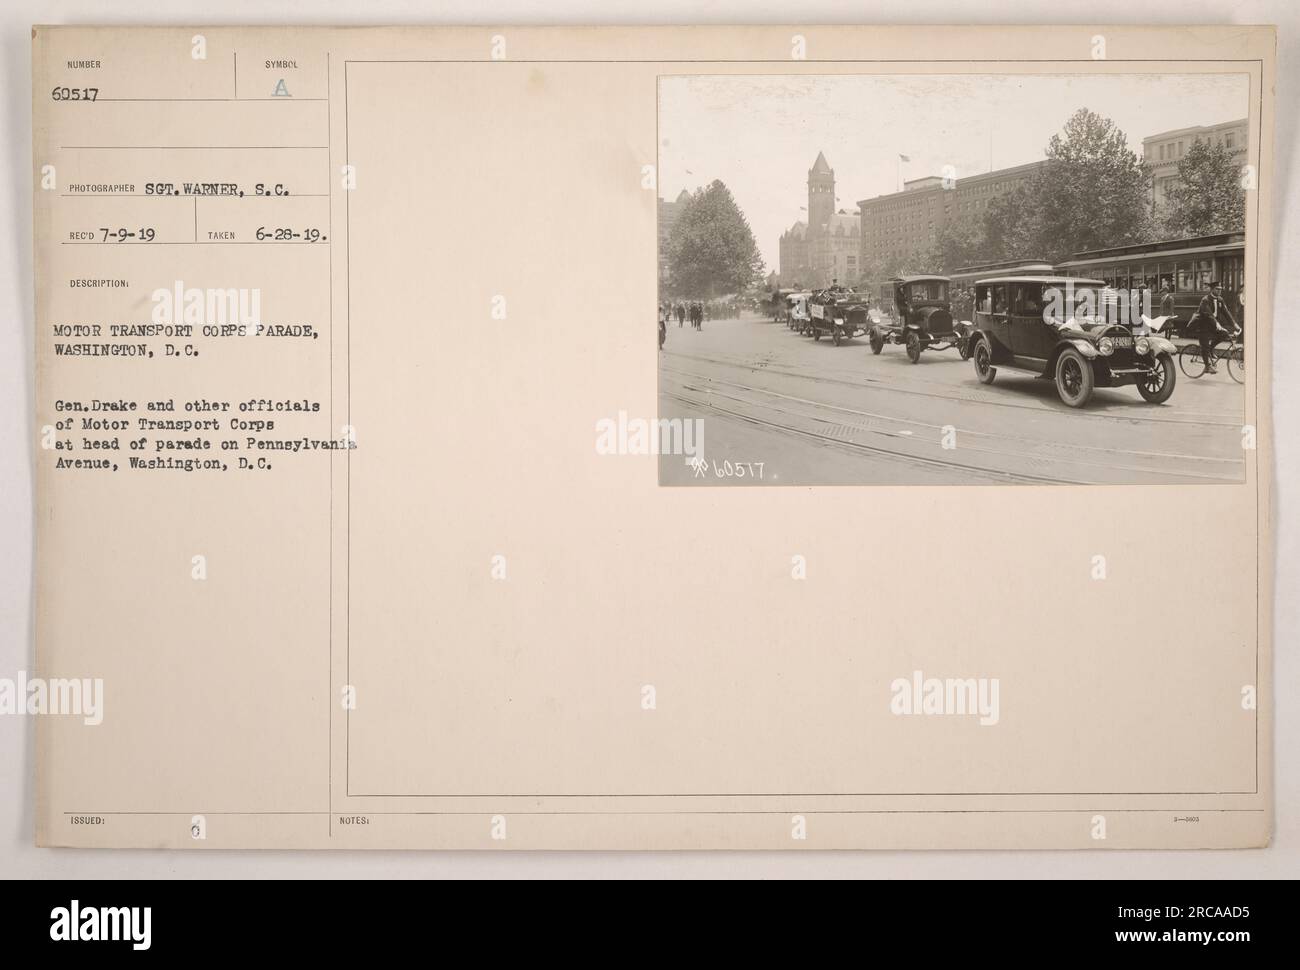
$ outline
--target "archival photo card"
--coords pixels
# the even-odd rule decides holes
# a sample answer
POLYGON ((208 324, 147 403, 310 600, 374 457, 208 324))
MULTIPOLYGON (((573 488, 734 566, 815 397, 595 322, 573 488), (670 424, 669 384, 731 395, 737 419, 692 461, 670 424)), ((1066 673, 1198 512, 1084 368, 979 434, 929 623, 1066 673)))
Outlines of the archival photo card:
POLYGON ((36 716, 35 821, 42 847, 436 849, 1216 848, 1266 845, 1272 829, 1271 217, 1274 34, 1269 28, 798 27, 688 28, 38 27, 33 34, 36 496, 35 662, 0 693, 36 716))

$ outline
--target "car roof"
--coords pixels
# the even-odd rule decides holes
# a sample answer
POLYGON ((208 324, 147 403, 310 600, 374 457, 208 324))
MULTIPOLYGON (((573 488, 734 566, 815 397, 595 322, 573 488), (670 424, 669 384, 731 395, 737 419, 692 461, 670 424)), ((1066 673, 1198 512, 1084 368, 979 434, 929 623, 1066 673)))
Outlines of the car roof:
POLYGON ((975 285, 981 285, 995 283, 1039 283, 1063 285, 1067 284, 1095 286, 1105 286, 1104 281, 1086 278, 1058 276, 1036 275, 993 277, 975 281, 975 285))
POLYGON ((902 276, 893 278, 892 282, 909 282, 918 281, 937 280, 947 282, 951 281, 948 277, 935 274, 919 274, 917 275, 902 276))

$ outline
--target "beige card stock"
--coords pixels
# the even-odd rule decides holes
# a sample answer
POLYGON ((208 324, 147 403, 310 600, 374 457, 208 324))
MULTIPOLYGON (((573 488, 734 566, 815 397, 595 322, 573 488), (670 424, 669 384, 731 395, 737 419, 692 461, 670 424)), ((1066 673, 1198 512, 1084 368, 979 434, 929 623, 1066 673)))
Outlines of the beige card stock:
MULTIPOLYGON (((1274 36, 1270 28, 793 27, 612 29, 44 28, 33 30, 38 482, 37 666, 11 685, 11 703, 39 708, 37 842, 49 846, 216 848, 1166 848, 1263 846, 1270 835, 1272 160, 1274 36), (902 341, 873 354, 870 333, 799 335, 782 291, 825 290, 831 267, 878 311, 893 305, 875 289, 896 238, 915 249, 988 204, 978 178, 1033 163, 1079 105, 1117 120, 1138 157, 1146 139, 1243 121, 1234 144, 1245 191, 1245 226, 1222 242, 1139 247, 1145 283, 1187 269, 1179 299, 1199 299, 1208 273, 1236 273, 1241 354, 1149 406, 1132 386, 1100 388, 1082 409, 1006 362, 989 385, 956 347, 908 360, 902 341), (687 292, 683 247, 715 180, 727 186, 763 260, 755 287, 687 292), (640 437, 661 418, 703 429, 697 456, 640 437), (708 313, 699 330, 675 312, 698 299, 708 313), (661 351, 649 336, 659 303, 669 315, 661 351)), ((1071 277, 1135 265, 1112 252, 1071 277)))

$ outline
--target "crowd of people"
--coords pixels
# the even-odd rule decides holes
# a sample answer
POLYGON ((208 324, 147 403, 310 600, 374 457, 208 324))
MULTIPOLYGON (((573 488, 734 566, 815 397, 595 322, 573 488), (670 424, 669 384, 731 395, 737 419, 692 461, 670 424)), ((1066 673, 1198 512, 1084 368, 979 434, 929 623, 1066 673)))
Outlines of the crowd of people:
POLYGON ((703 330, 704 321, 718 319, 739 319, 743 307, 739 300, 684 300, 662 301, 658 306, 659 329, 659 346, 663 346, 668 325, 675 319, 679 328, 684 327, 688 320, 693 330, 703 330))
POLYGON ((716 319, 736 319, 740 317, 741 305, 737 300, 696 300, 685 300, 667 301, 660 304, 660 313, 670 319, 676 318, 679 328, 689 321, 694 329, 701 329, 704 321, 716 319))

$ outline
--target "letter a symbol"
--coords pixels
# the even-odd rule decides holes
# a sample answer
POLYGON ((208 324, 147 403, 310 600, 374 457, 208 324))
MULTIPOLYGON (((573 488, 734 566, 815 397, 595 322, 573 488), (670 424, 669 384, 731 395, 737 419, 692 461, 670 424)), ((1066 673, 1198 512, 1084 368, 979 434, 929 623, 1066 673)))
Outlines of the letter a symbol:
POLYGON ((273 93, 272 97, 291 97, 291 96, 287 89, 284 79, 280 79, 277 84, 273 93))

